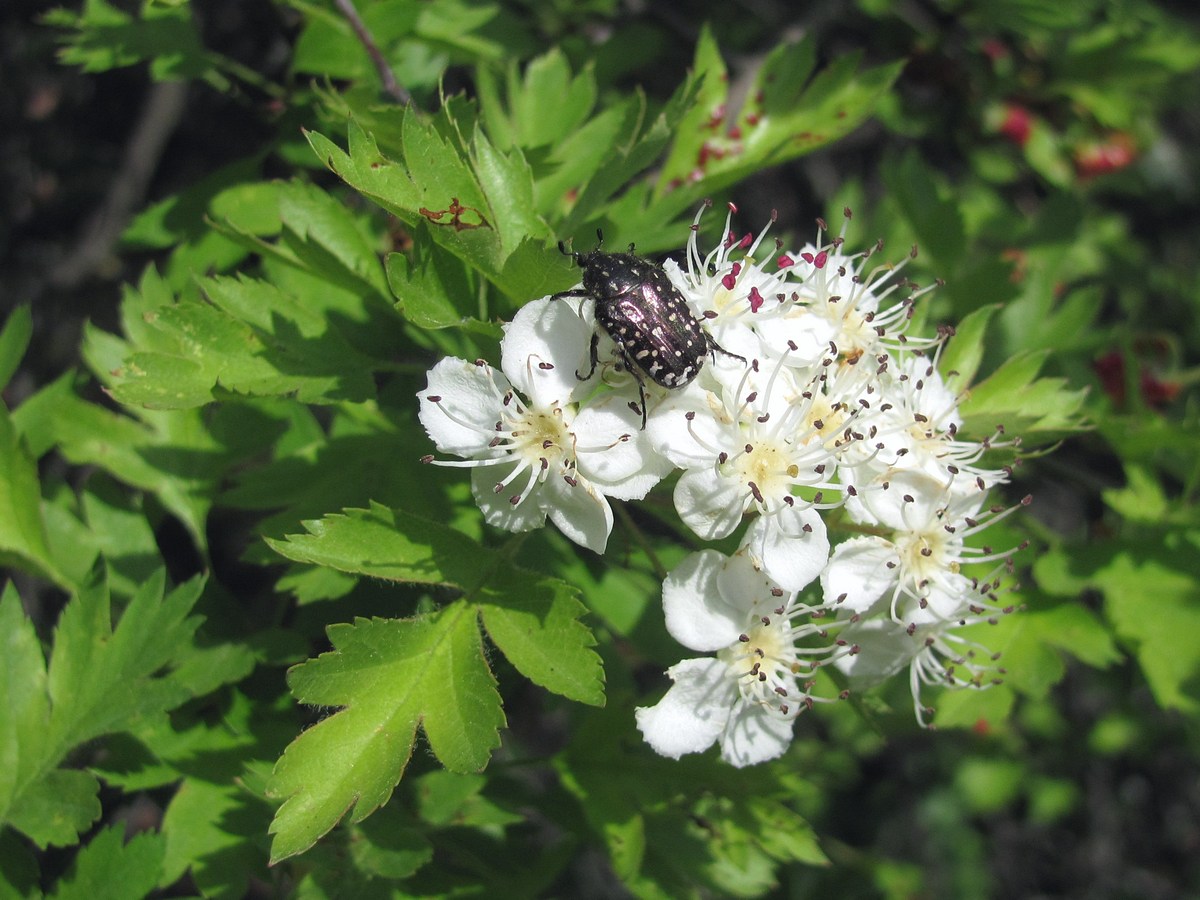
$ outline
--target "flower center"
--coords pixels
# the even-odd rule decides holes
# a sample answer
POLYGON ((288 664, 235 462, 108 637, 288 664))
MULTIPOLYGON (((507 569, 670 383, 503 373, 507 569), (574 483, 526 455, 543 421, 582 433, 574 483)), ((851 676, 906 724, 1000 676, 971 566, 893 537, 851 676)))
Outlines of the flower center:
POLYGON ((947 537, 943 531, 935 529, 927 532, 916 532, 898 536, 897 545, 902 567, 908 572, 915 583, 921 584, 946 571, 957 573, 960 564, 947 551, 947 537))
POLYGON ((788 620, 782 616, 772 618, 766 616, 754 620, 754 624, 737 643, 720 651, 717 657, 728 666, 730 675, 736 680, 741 698, 746 702, 774 707, 784 714, 797 711, 802 698, 796 687, 794 673, 798 666, 796 652, 791 640, 788 620))
POLYGON ((571 433, 563 418, 561 409, 539 410, 530 408, 521 411, 507 424, 512 439, 511 450, 529 466, 543 466, 546 471, 557 471, 561 468, 573 468, 573 442, 571 433))
POLYGON ((755 499, 762 503, 764 498, 776 499, 790 493, 791 485, 799 473, 798 467, 790 461, 791 456, 790 447, 772 440, 761 440, 752 445, 748 445, 749 449, 737 457, 738 472, 743 482, 756 488, 755 499))

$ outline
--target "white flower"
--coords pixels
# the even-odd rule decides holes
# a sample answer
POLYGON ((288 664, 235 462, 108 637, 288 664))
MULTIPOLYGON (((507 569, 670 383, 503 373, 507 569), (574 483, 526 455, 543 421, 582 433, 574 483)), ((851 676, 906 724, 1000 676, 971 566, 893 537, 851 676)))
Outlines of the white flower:
POLYGON ((930 622, 920 626, 905 626, 880 617, 854 621, 840 632, 840 639, 850 645, 850 650, 838 656, 834 664, 847 676, 855 690, 877 684, 908 667, 909 683, 916 720, 923 727, 933 710, 922 703, 922 691, 925 686, 976 689, 985 689, 1002 682, 1005 670, 997 664, 1001 655, 958 632, 964 627, 981 623, 996 624, 999 615, 1011 612, 1011 608, 992 609, 986 614, 965 616, 955 621, 930 622))
POLYGON ((640 426, 640 417, 613 392, 588 405, 579 402, 590 393, 595 381, 581 381, 576 374, 579 361, 586 356, 591 330, 570 305, 547 298, 525 305, 508 327, 501 348, 503 374, 481 361, 471 362, 451 357, 441 360, 429 373, 427 390, 420 392, 420 421, 440 451, 465 458, 462 462, 426 459, 440 465, 472 467, 472 491, 488 523, 512 531, 525 531, 542 526, 548 516, 569 539, 602 554, 614 521, 606 495, 624 499, 641 498, 669 469, 669 464, 653 453, 640 426))
POLYGON ((824 371, 820 366, 807 384, 799 383, 799 371, 777 364, 770 374, 747 370, 736 383, 713 384, 714 379, 704 379, 711 389, 698 384, 664 403, 648 427, 656 450, 684 470, 674 492, 675 507, 683 521, 701 537, 710 540, 726 537, 737 528, 746 512, 755 511, 760 515, 747 536, 746 546, 771 577, 788 590, 798 590, 814 579, 827 560, 828 542, 819 509, 841 504, 845 486, 837 481, 838 456, 845 443, 855 440, 850 425, 858 413, 824 391, 824 371))
POLYGON ((810 636, 823 634, 821 627, 808 620, 826 614, 826 607, 809 607, 773 583, 743 555, 728 557, 707 549, 687 557, 664 581, 663 602, 668 631, 684 646, 700 652, 716 652, 716 657, 684 660, 667 671, 674 683, 658 705, 636 709, 636 722, 647 742, 661 755, 675 758, 720 744, 722 758, 739 768, 781 756, 792 740, 792 724, 797 715, 815 701, 808 678, 826 656, 842 652, 839 643, 807 649, 797 643, 810 636))
POLYGON ((871 485, 861 485, 856 497, 849 499, 847 509, 856 521, 885 528, 888 534, 854 537, 836 546, 821 579, 825 600, 859 612, 867 612, 881 598, 886 596, 891 620, 907 625, 950 620, 960 617, 977 590, 976 583, 961 571, 964 565, 1007 557, 986 556, 965 544, 967 539, 995 520, 979 516, 985 494, 977 488, 969 497, 948 490, 946 485, 922 473, 910 470, 895 470, 871 485))
POLYGON ((696 215, 687 246, 687 269, 683 269, 673 260, 668 259, 662 267, 673 283, 688 300, 693 310, 703 321, 708 331, 722 348, 748 359, 763 355, 760 336, 754 329, 759 312, 768 299, 776 305, 788 285, 786 274, 768 269, 767 264, 755 261, 766 233, 774 219, 756 236, 748 234, 738 239, 730 229, 731 215, 736 209, 731 203, 724 227, 725 239, 706 255, 701 257, 698 245, 699 224, 707 204, 696 215))
POLYGON ((842 234, 828 243, 823 243, 825 223, 819 220, 817 245, 806 245, 798 253, 782 255, 780 263, 793 281, 783 303, 765 308, 770 317, 770 330, 777 335, 777 344, 792 346, 799 360, 811 361, 831 353, 852 364, 875 365, 885 363, 889 352, 935 346, 941 338, 913 338, 906 334, 915 300, 932 287, 913 291, 913 285, 897 277, 916 250, 897 263, 880 263, 867 270, 867 262, 882 250, 882 243, 853 255, 842 251, 850 211, 845 209, 842 234), (897 291, 910 291, 899 301, 887 306, 885 301, 897 291))
POLYGON ((924 725, 927 712, 919 695, 924 685, 983 688, 997 681, 996 654, 959 633, 964 626, 994 622, 1014 609, 1000 604, 996 596, 1002 572, 1011 568, 1011 556, 1020 547, 1000 552, 968 546, 966 541, 1017 508, 982 508, 986 490, 979 487, 971 497, 925 474, 911 470, 897 470, 883 483, 867 486, 846 505, 856 520, 889 530, 887 535, 858 536, 837 545, 821 578, 826 604, 836 606, 848 624, 839 635, 852 646, 836 663, 857 687, 877 683, 908 666, 916 719, 924 725), (996 564, 986 579, 968 576, 962 568, 977 563, 996 564))

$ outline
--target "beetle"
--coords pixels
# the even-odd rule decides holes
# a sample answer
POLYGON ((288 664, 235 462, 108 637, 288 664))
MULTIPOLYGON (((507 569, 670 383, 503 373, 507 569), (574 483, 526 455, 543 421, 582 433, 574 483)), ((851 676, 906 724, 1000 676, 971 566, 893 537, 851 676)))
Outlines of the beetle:
MULTIPOLYGON (((724 349, 705 331, 680 292, 671 282, 661 267, 634 254, 634 245, 630 245, 628 253, 605 253, 600 248, 604 237, 598 229, 598 248, 589 252, 572 252, 561 240, 558 245, 560 252, 573 258, 583 272, 583 287, 555 294, 553 299, 573 297, 594 299, 596 321, 615 343, 622 365, 638 382, 643 430, 647 422, 647 406, 644 376, 666 389, 683 388, 697 376, 709 354, 718 351, 745 362, 745 358, 724 349)), ((598 364, 599 331, 592 333, 590 345, 590 368, 587 375, 575 374, 581 380, 591 378, 598 364)))

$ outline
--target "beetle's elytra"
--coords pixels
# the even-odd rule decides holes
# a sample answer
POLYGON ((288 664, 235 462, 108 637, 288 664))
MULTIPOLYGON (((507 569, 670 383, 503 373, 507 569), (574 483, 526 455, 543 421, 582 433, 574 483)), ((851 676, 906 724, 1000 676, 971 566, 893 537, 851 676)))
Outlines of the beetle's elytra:
MULTIPOLYGON (((622 364, 638 382, 643 429, 648 421, 644 376, 667 389, 681 388, 691 382, 700 371, 708 354, 718 350, 745 362, 744 358, 721 348, 703 328, 682 295, 659 266, 631 253, 606 253, 598 249, 586 253, 569 251, 561 241, 559 251, 572 257, 583 271, 583 288, 560 293, 554 297, 590 297, 594 300, 596 321, 615 342, 622 364)), ((576 376, 582 379, 591 377, 598 363, 598 332, 591 339, 589 373, 576 376)))

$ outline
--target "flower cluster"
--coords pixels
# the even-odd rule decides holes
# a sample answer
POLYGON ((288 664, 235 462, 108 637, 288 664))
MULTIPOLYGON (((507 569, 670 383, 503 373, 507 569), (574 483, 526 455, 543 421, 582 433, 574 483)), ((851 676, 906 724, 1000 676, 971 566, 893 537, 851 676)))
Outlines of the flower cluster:
POLYGON ((698 245, 699 213, 687 246, 686 267, 669 260, 663 269, 719 347, 688 386, 668 391, 627 371, 607 336, 602 338, 602 363, 585 379, 596 327, 592 299, 570 295, 529 302, 505 328, 499 373, 482 360, 443 359, 431 371, 420 401, 420 419, 439 451, 461 459, 425 461, 472 468, 473 493, 489 524, 516 532, 540 527, 548 517, 571 540, 602 554, 614 521, 609 499, 638 500, 674 471, 674 506, 682 522, 703 540, 724 540, 742 529, 738 550, 730 556, 709 549, 690 555, 667 576, 662 590, 667 629, 685 648, 712 656, 684 660, 669 670, 673 685, 658 705, 637 710, 637 724, 655 751, 672 758, 719 743, 724 759, 741 767, 781 755, 790 743, 793 719, 816 702, 846 695, 817 676, 821 666, 838 669, 842 683, 865 686, 908 668, 917 717, 924 721, 920 690, 927 683, 985 688, 1002 673, 993 654, 969 640, 963 628, 1008 613, 996 595, 1013 552, 976 546, 972 538, 1012 510, 988 506, 988 491, 1009 478, 1009 470, 984 468, 985 452, 1002 444, 999 432, 981 443, 963 439, 957 397, 938 372, 937 359, 948 331, 925 337, 909 334, 915 302, 924 291, 897 277, 907 261, 877 264, 882 246, 850 255, 820 222, 816 243, 788 253, 762 233, 738 238, 726 223, 724 241, 703 256, 698 245), (844 539, 831 547, 828 525, 835 520, 844 539), (649 409, 640 408, 642 380, 649 409))

